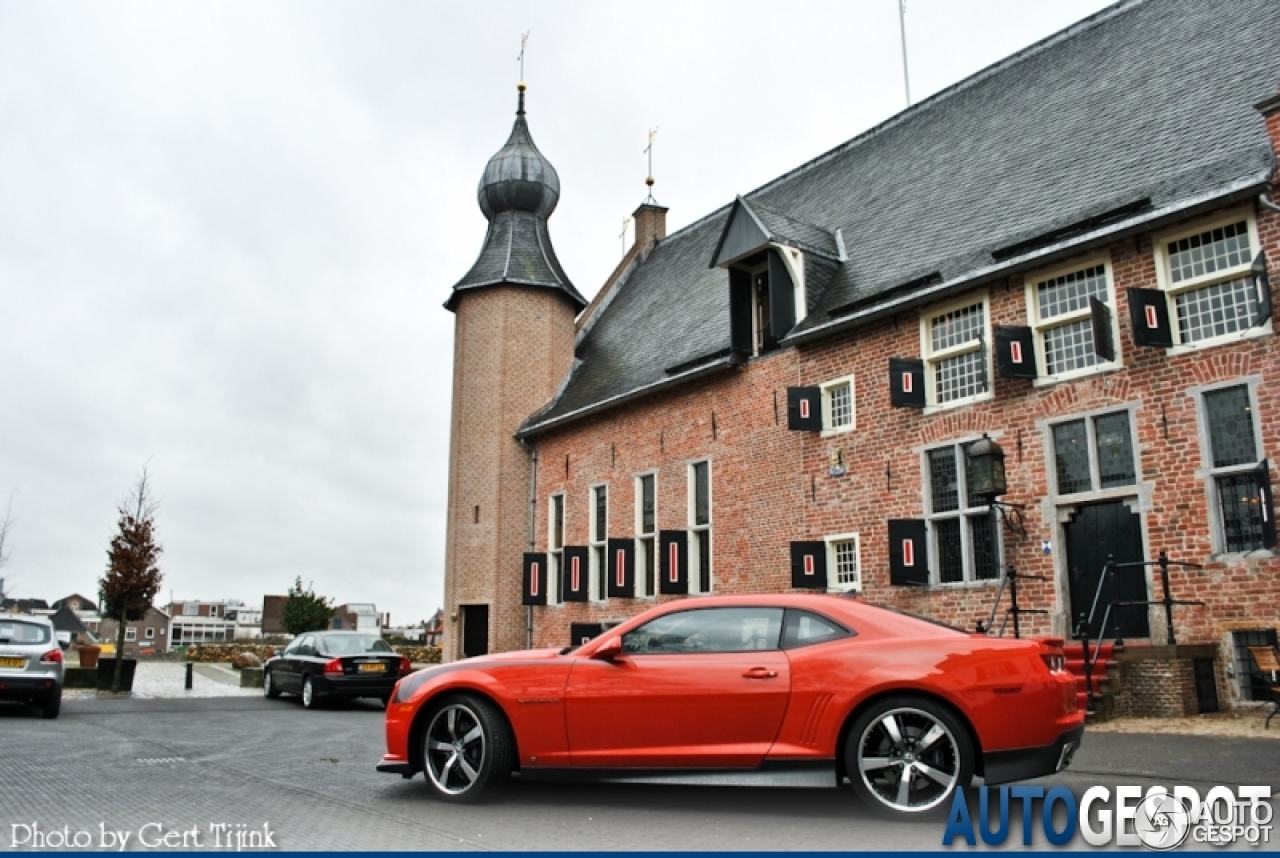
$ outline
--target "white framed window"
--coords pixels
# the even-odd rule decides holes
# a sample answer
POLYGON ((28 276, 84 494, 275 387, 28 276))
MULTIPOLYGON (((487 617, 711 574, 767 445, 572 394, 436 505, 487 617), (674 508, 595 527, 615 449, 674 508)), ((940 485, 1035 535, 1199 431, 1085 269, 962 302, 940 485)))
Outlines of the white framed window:
POLYGON ((860 538, 857 533, 829 536, 825 538, 827 557, 828 589, 833 591, 848 592, 856 592, 861 589, 860 538))
POLYGON ((636 570, 635 597, 649 597, 657 595, 657 541, 657 472, 649 472, 635 476, 635 526, 636 570))
POLYGON ((147 627, 145 630, 145 638, 149 640, 153 640, 156 635, 155 633, 156 631, 154 627, 147 627))
POLYGON ((711 460, 702 460, 688 464, 688 533, 690 542, 688 551, 689 567, 689 593, 709 593, 713 591, 712 538, 712 505, 711 460))
POLYGON ((1084 375, 1116 364, 1102 359, 1096 354, 1089 298, 1096 298, 1111 310, 1111 343, 1119 342, 1114 287, 1107 258, 1100 257, 1073 263, 1069 266, 1038 273, 1027 278, 1028 315, 1034 334, 1038 365, 1044 370, 1038 384, 1084 375))
POLYGON ((830 381, 820 386, 822 407, 823 435, 832 435, 852 431, 856 426, 854 377, 850 375, 830 381))
POLYGON ((1155 239, 1157 279, 1161 288, 1167 293, 1171 333, 1175 346, 1199 346, 1237 338, 1254 327, 1259 299, 1250 269, 1260 246, 1255 219, 1247 210, 1241 210, 1179 231, 1165 234, 1155 239))
POLYGON ((130 626, 125 628, 125 642, 135 642, 137 638, 137 628, 130 626))
POLYGON ((1051 425, 1052 472, 1057 495, 1070 495, 1107 490, 1136 485, 1138 472, 1131 416, 1127 409, 1061 421, 1051 425))
POLYGON ((999 574, 999 539, 993 509, 980 498, 971 498, 968 491, 969 475, 967 449, 974 441, 930 449, 925 452, 926 473, 928 477, 926 505, 934 562, 930 566, 934 583, 947 584, 996 579, 999 574))
POLYGON ((548 522, 547 553, 548 559, 547 582, 547 604, 554 604, 560 602, 561 580, 565 568, 564 559, 565 535, 565 493, 555 493, 548 498, 548 522))
POLYGON ((1209 491, 1209 503, 1215 553, 1242 553, 1265 548, 1263 537, 1266 517, 1272 513, 1263 509, 1264 500, 1254 474, 1263 458, 1255 386, 1247 383, 1236 383, 1201 391, 1198 397, 1203 455, 1209 491))
POLYGON ((183 603, 183 616, 198 616, 199 604, 192 602, 183 603))
POLYGON ((607 549, 608 529, 608 484, 600 484, 589 487, 589 600, 605 600, 608 595, 608 553, 607 549))
POLYGON ((990 341, 987 299, 985 295, 977 300, 971 299, 936 310, 922 317, 922 353, 924 357, 928 406, 953 406, 989 397, 991 369, 989 351, 984 345, 990 341))

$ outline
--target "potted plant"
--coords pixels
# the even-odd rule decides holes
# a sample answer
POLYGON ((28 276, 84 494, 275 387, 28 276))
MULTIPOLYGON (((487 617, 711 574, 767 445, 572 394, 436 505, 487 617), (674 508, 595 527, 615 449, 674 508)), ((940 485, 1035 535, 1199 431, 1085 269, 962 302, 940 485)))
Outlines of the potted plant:
POLYGON ((81 667, 90 668, 96 667, 98 663, 101 651, 101 647, 94 643, 86 640, 79 643, 77 647, 81 667))

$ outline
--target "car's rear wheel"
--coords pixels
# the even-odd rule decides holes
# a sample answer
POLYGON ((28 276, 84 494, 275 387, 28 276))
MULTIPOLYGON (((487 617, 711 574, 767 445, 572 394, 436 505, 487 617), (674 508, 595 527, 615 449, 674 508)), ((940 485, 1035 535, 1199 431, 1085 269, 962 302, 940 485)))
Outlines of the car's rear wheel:
POLYGON ((312 678, 308 676, 304 678, 301 693, 302 704, 304 708, 311 709, 319 708, 320 704, 320 697, 316 692, 312 678))
POLYGON ((974 752, 968 732, 953 713, 939 702, 921 697, 894 697, 878 702, 859 715, 849 731, 844 752, 846 769, 856 795, 877 814, 898 818, 909 817, 935 809, 969 783, 973 772, 974 752))
POLYGON ((280 697, 280 692, 273 679, 270 669, 264 671, 263 680, 263 689, 264 697, 271 699, 276 699, 280 697))
POLYGON ((434 705, 427 715, 427 725, 423 735, 423 760, 427 783, 438 798, 454 802, 468 802, 506 781, 514 765, 515 744, 504 714, 488 700, 470 695, 448 698, 434 705))
POLYGON ((42 717, 46 719, 53 719, 57 718, 60 712, 61 700, 61 690, 58 695, 43 702, 42 705, 42 717))

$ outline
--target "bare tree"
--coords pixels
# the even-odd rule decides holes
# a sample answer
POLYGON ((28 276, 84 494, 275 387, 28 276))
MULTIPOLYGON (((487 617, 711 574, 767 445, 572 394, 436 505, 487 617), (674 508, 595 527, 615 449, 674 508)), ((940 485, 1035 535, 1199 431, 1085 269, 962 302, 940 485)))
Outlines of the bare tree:
MULTIPOLYGON (((10 534, 14 521, 12 514, 12 506, 14 497, 16 493, 16 489, 9 496, 3 521, 0 525, 0 570, 6 565, 10 557, 8 543, 10 534)), ((0 576, 0 605, 8 596, 9 588, 6 587, 6 579, 0 576)))
POLYGON ((108 553, 109 562, 106 573, 100 581, 102 617, 116 620, 118 624, 115 669, 111 692, 118 693, 121 681, 126 630, 128 622, 142 620, 159 590, 163 576, 158 567, 158 558, 163 549, 156 541, 154 515, 158 505, 152 497, 148 472, 144 466, 135 486, 118 507, 118 533, 113 537, 108 553))

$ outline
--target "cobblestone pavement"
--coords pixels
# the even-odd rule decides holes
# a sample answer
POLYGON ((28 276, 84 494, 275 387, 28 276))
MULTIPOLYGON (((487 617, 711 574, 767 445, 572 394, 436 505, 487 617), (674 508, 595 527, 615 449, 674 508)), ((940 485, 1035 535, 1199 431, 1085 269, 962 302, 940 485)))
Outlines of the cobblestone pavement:
MULTIPOLYGON (((475 850, 760 850, 938 849, 945 821, 894 823, 879 820, 861 808, 848 790, 516 782, 500 796, 477 805, 450 805, 431 800, 420 777, 409 781, 373 770, 383 750, 382 714, 375 702, 310 712, 291 699, 268 701, 257 695, 199 699, 107 697, 65 701, 62 718, 48 722, 17 705, 0 705, 0 808, 0 851, 14 848, 15 832, 82 832, 100 847, 103 828, 130 832, 132 849, 141 833, 198 831, 201 847, 213 847, 213 825, 260 831, 266 824, 278 849, 475 850)), ((1071 770, 1041 783, 1066 785, 1078 794, 1094 784, 1191 784, 1204 792, 1213 784, 1267 783, 1280 794, 1280 756, 1269 740, 1099 734, 1089 735, 1071 770)))

